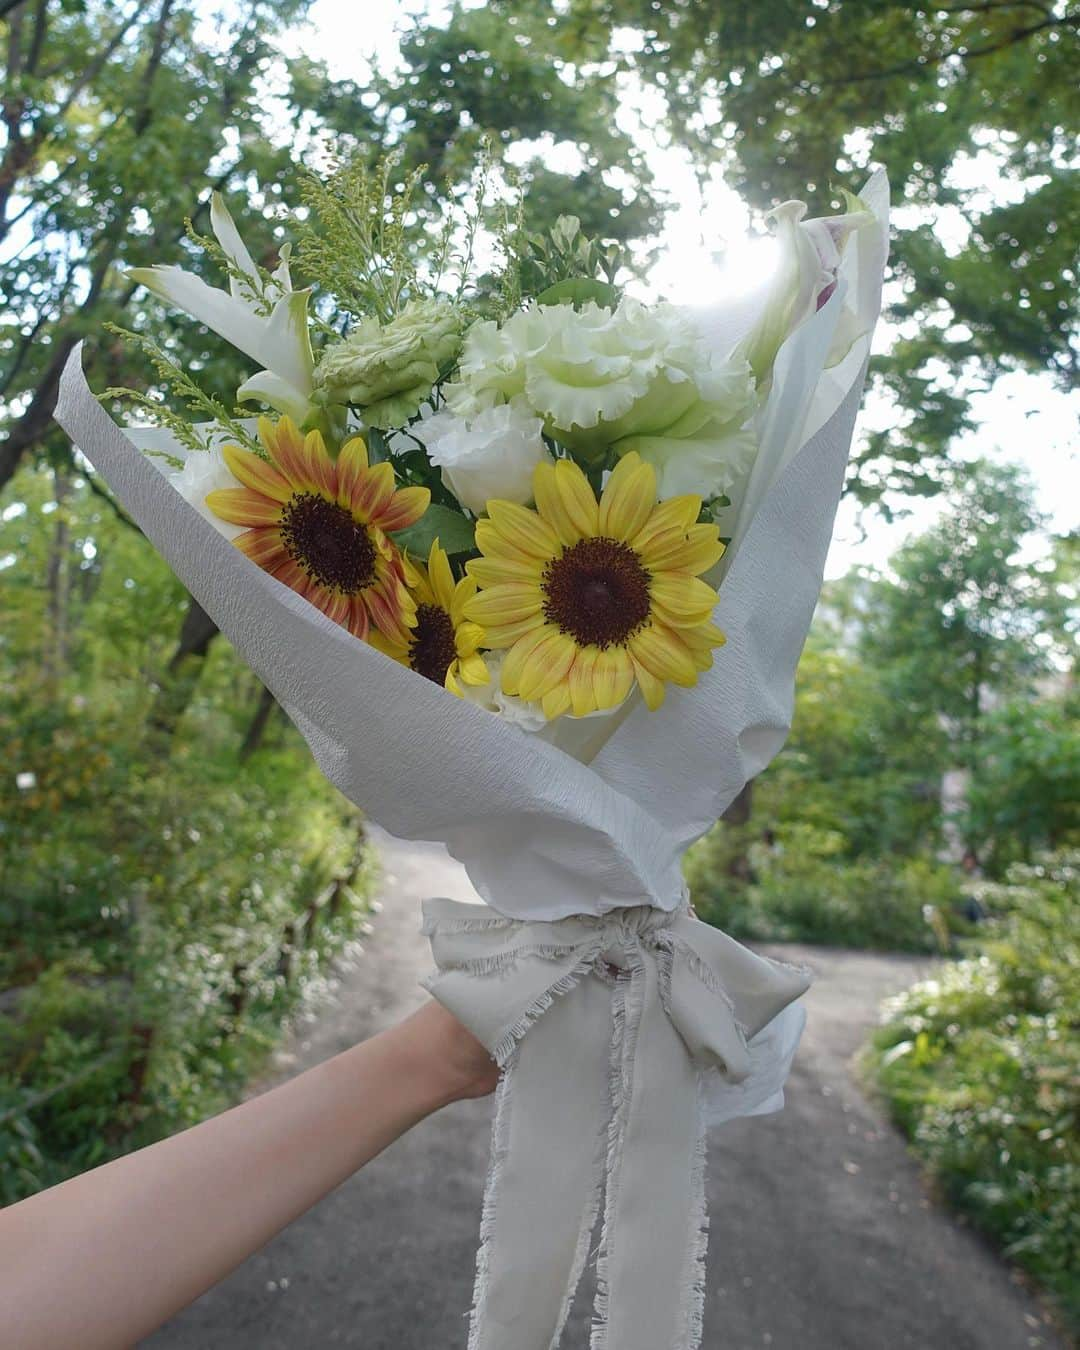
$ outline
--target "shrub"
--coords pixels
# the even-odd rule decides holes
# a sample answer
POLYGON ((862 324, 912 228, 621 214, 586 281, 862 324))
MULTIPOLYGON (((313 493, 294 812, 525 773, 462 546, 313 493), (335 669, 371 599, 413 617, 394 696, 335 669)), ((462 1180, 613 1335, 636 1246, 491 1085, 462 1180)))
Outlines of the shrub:
POLYGON ((1006 914, 992 923, 979 955, 946 968, 939 978, 922 983, 886 1004, 884 1024, 873 1038, 867 1059, 896 1119, 949 1198, 1059 1297, 1069 1318, 1080 1327, 1080 1128, 1080 908, 1076 888, 1076 857, 1011 871, 1012 904, 1006 914))
POLYGON ((963 895, 955 869, 923 857, 845 858, 845 838, 838 833, 806 825, 784 825, 767 842, 757 839, 747 847, 742 829, 721 824, 689 852, 686 871, 694 903, 703 918, 737 937, 754 940, 793 941, 890 950, 931 951, 948 942, 950 931, 967 929, 961 916, 963 895))
POLYGON ((365 921, 371 871, 358 812, 324 781, 292 728, 277 727, 269 745, 241 765, 233 726, 210 711, 198 712, 178 734, 165 759, 135 719, 58 703, 42 710, 30 696, 10 701, 0 714, 0 735, 19 727, 21 788, 13 775, 0 777, 0 1119, 0 1199, 8 1201, 204 1117, 224 1105, 268 1049, 333 952, 340 949, 365 921), (336 905, 311 912, 337 878, 336 905))

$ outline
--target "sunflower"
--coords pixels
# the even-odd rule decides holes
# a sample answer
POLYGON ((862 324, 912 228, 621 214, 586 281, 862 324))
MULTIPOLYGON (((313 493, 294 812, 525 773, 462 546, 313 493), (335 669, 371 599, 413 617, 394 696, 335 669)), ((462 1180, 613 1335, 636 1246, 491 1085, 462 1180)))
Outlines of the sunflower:
POLYGON ((437 539, 432 543, 426 568, 422 564, 410 563, 410 569, 415 574, 411 589, 416 605, 416 625, 407 633, 405 643, 375 635, 371 641, 380 651, 461 697, 461 684, 480 686, 488 683, 491 677, 479 648, 484 639, 483 629, 466 619, 463 612, 465 605, 477 592, 476 582, 467 576, 455 583, 446 554, 437 539))
POLYGON ((275 424, 265 417, 259 419, 259 435, 271 462, 236 446, 225 446, 221 454, 242 487, 209 492, 205 505, 222 519, 248 528, 233 541, 249 558, 363 640, 372 624, 390 640, 405 642, 416 621, 416 604, 408 592, 405 560, 387 534, 413 524, 425 511, 430 499, 429 489, 416 487, 395 490, 393 466, 386 462, 369 467, 365 442, 359 437, 350 440, 333 461, 318 430, 303 435, 287 416, 275 424))
POLYGON ((618 706, 637 682, 650 709, 662 704, 667 681, 689 687, 712 662, 712 649, 725 640, 710 618, 717 599, 715 590, 697 576, 715 564, 725 551, 715 524, 697 524, 702 501, 694 496, 679 496, 657 504, 656 472, 634 452, 620 459, 598 501, 582 470, 568 458, 538 465, 534 475, 535 511, 506 501, 489 501, 487 518, 477 522, 476 541, 482 555, 466 568, 481 590, 464 607, 465 616, 484 627, 486 647, 508 650, 502 668, 502 692, 540 703, 548 719, 569 711, 578 716, 618 706))

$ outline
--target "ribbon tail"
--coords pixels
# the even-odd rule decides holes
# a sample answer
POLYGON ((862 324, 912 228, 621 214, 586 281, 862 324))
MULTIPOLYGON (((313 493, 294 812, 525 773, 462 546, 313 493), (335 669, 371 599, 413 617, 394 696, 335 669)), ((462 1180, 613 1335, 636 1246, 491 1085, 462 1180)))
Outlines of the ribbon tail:
POLYGON ((532 1026, 508 1062, 499 1088, 490 1167, 485 1195, 468 1350, 553 1350, 558 1345, 588 1253, 590 1237, 599 1210, 610 1110, 607 1073, 611 1039, 611 994, 603 981, 587 975, 557 999, 532 1026))
POLYGON ((609 1134, 606 1208, 598 1266, 596 1314, 591 1341, 592 1350, 697 1350, 701 1336, 706 1235, 704 1184, 705 1146, 697 1069, 664 1006, 657 962, 639 949, 626 977, 617 981, 611 1071, 616 1103, 609 1134))

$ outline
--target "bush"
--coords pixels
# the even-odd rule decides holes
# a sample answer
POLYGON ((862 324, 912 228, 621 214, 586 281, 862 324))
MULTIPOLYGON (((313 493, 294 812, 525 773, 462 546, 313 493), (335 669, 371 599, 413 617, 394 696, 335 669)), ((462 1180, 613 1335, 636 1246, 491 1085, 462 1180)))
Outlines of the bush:
POLYGON ((946 1196, 1059 1297, 1069 1318, 1080 1328, 1080 1129, 1080 903, 1076 897, 1077 859, 1073 857, 1010 872, 1011 911, 993 923, 980 955, 946 968, 940 978, 920 984, 886 1004, 884 1025, 872 1039, 868 1061, 895 1117, 942 1186, 946 1196))
MULTIPOLYGON (((34 691, 14 692, 0 711, 0 740, 16 746, 15 774, 0 777, 0 1201, 7 1202, 197 1120, 226 1104, 274 1040, 327 961, 365 922, 371 869, 358 812, 323 780, 297 734, 281 723, 260 752, 240 763, 236 729, 214 701, 193 709, 165 752, 129 710, 87 709, 74 700, 41 706, 34 691), (336 903, 315 909, 313 902, 332 894, 336 903)), ((206 682, 241 678, 249 705, 251 684, 224 646, 206 682)))
POLYGON ((888 950, 933 951, 948 943, 952 930, 967 931, 962 915, 963 895, 955 869, 925 857, 845 858, 845 839, 841 834, 805 825, 783 825, 768 842, 758 839, 747 846, 744 827, 719 825, 690 852, 685 872, 700 916, 736 937, 753 940, 792 941, 888 950))

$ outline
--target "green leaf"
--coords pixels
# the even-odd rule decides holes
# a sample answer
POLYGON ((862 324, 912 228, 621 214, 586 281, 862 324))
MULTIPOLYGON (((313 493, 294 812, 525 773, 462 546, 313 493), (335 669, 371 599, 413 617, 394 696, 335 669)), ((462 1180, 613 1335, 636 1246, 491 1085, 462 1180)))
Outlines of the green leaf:
POLYGON ((536 296, 536 303, 550 305, 565 303, 573 304, 577 308, 591 300, 603 307, 615 309, 619 301, 619 291, 615 286, 597 280, 585 278, 569 278, 554 284, 536 296))
POLYGON ((461 513, 443 505, 432 504, 418 522, 402 530, 395 532, 391 536, 398 545, 423 560, 427 559, 432 543, 437 537, 448 555, 474 551, 474 525, 461 513))
POLYGON ((365 426, 363 434, 367 446, 369 463, 372 466, 390 459, 387 434, 375 427, 365 426))

